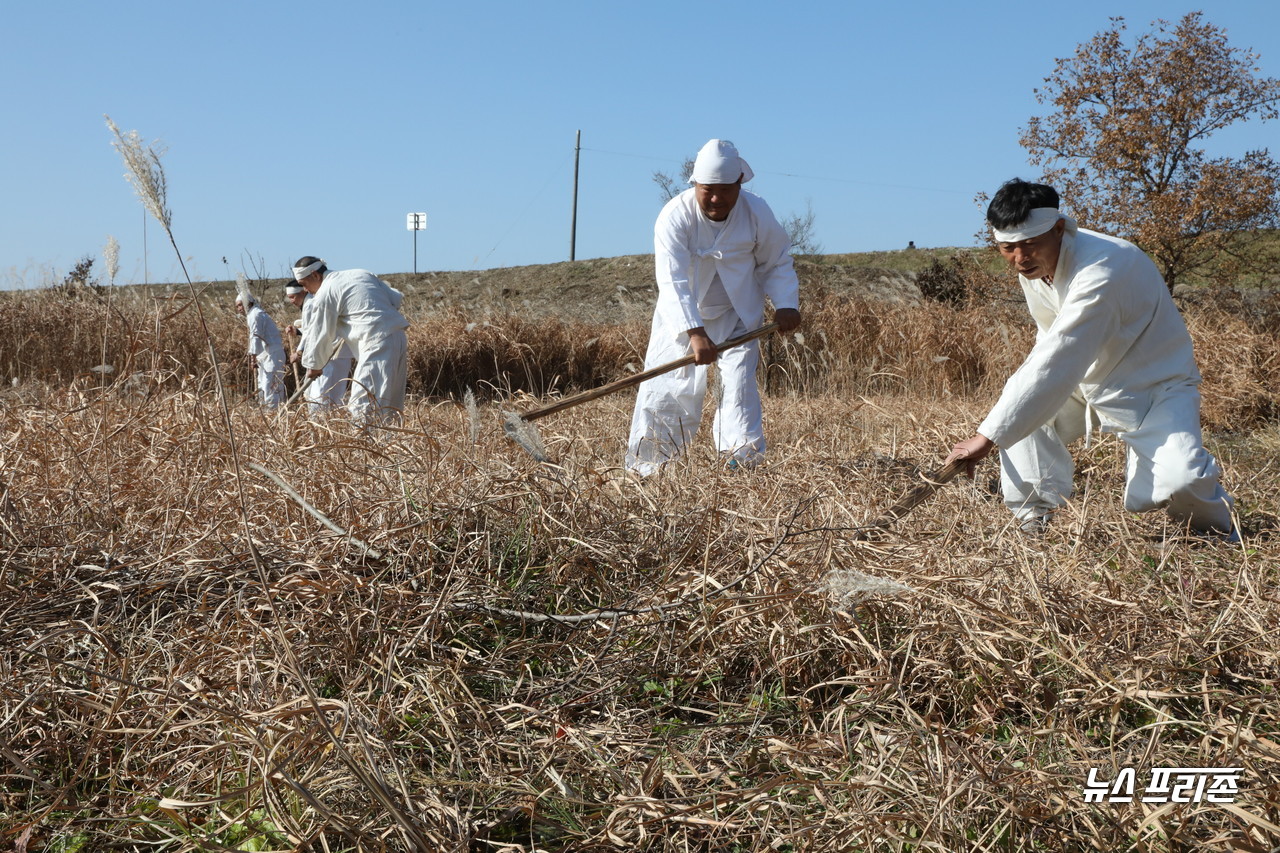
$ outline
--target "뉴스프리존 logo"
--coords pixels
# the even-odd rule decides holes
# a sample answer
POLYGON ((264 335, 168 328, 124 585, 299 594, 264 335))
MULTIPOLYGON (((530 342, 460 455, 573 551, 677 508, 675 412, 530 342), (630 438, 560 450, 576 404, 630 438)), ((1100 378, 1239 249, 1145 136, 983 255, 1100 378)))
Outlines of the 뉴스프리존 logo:
MULTIPOLYGON (((1157 767, 1152 770, 1150 781, 1138 799, 1145 803, 1233 803, 1238 792, 1242 767, 1223 768, 1201 767, 1157 767)), ((1098 779, 1098 768, 1091 766, 1084 788, 1084 802, 1089 803, 1126 803, 1134 801, 1137 784, 1137 771, 1130 767, 1121 768, 1112 781, 1098 779)))

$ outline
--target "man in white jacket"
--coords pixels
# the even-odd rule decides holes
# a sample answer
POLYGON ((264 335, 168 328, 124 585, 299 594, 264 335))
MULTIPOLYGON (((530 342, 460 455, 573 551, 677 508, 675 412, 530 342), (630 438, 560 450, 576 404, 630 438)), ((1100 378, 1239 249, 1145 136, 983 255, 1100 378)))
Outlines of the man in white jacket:
POLYGON ((235 304, 236 312, 245 317, 248 328, 248 353, 255 366, 258 390, 261 404, 269 408, 277 408, 285 402, 285 391, 283 376, 286 362, 282 338, 275 323, 260 306, 256 297, 243 288, 237 296, 235 304))
POLYGON ((361 423, 399 418, 403 410, 407 378, 407 319, 398 311, 404 296, 365 269, 332 271, 318 258, 307 256, 298 260, 293 269, 294 278, 310 294, 314 303, 303 332, 308 343, 302 359, 308 378, 317 380, 339 340, 344 340, 351 350, 355 363, 348 406, 354 420, 361 423))
POLYGON ((1082 228, 1058 210, 1059 195, 1049 186, 1013 179, 999 189, 986 212, 999 251, 1016 270, 1038 332, 1035 345, 973 437, 956 444, 947 460, 964 459, 971 475, 976 462, 999 446, 1004 501, 1027 532, 1039 533, 1072 494, 1073 462, 1066 445, 1094 429, 1118 434, 1127 446, 1125 509, 1136 513, 1163 507, 1174 520, 1200 532, 1217 532, 1234 536, 1231 500, 1220 484, 1220 467, 1203 446, 1200 422, 1199 376, 1188 331, 1156 266, 1140 249, 1126 241, 1082 228))
POLYGON ((758 327, 763 321, 766 297, 772 302, 780 332, 788 332, 799 327, 798 282, 791 259, 789 238, 764 200, 740 187, 754 175, 731 142, 712 138, 696 156, 690 188, 666 203, 655 224, 655 267, 658 295, 645 362, 646 369, 693 353, 695 364, 647 380, 639 388, 625 463, 627 468, 647 477, 680 454, 699 426, 706 389, 706 365, 717 362, 722 390, 713 426, 715 445, 731 467, 752 467, 765 453, 760 394, 755 375, 759 357, 758 340, 717 355, 716 344, 758 327))
MULTIPOLYGON (((350 386, 352 355, 349 347, 344 340, 338 350, 321 369, 321 375, 306 388, 305 396, 311 413, 316 414, 342 406, 350 386)), ((291 360, 300 362, 309 342, 304 333, 315 300, 298 282, 292 282, 285 287, 286 299, 301 311, 301 319, 286 329, 289 334, 297 336, 296 348, 291 360)))

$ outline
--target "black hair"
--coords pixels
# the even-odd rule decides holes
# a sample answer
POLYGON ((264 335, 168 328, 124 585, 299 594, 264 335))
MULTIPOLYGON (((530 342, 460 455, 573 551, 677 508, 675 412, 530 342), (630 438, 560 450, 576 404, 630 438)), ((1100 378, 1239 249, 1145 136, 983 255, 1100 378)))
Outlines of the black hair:
POLYGON ((1046 207, 1059 208, 1059 194, 1049 185, 1027 182, 1015 177, 1003 184, 996 193, 988 207, 986 217, 989 224, 998 229, 1006 229, 1014 227, 1027 219, 1033 209, 1046 207))
MULTIPOLYGON (((294 263, 294 268, 304 268, 320 261, 320 259, 313 256, 304 256, 294 263)), ((323 265, 317 270, 322 274, 327 272, 327 267, 323 265)))

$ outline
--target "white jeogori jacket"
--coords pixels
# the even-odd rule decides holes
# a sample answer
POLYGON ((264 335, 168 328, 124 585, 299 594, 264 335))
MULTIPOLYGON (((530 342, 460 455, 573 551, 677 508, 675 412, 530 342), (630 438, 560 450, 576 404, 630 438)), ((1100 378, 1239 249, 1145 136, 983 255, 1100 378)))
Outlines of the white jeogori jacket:
POLYGON ((283 370, 286 361, 282 337, 276 324, 259 305, 254 304, 244 313, 248 330, 248 352, 256 357, 256 363, 260 373, 269 376, 283 370))
POLYGON ((1020 282, 1038 330, 1034 348, 1006 384, 999 400, 976 431, 1006 449, 1052 420, 1077 389, 1100 419, 1103 431, 1121 433, 1137 429, 1152 405, 1166 391, 1199 384, 1190 335, 1154 262, 1137 247, 1126 241, 1068 224, 1052 284, 1020 277, 1020 282))
POLYGON ((694 187, 675 196, 662 210, 655 224, 655 269, 658 292, 654 319, 677 336, 705 324, 699 307, 718 272, 735 314, 750 328, 761 322, 766 296, 776 308, 799 308, 799 287, 789 251, 791 242, 763 198, 743 189, 722 229, 717 230, 698 209, 694 187))
MULTIPOLYGON (((301 327, 302 335, 299 346, 299 352, 305 354, 310 343, 306 336, 306 331, 311 322, 310 318, 315 306, 315 296, 307 293, 301 311, 301 327)), ((332 357, 330 364, 333 360, 344 359, 350 360, 352 356, 351 350, 344 340, 342 345, 332 357)))
POLYGON ((409 321, 398 311, 404 296, 367 270, 326 271, 321 287, 309 301, 313 303, 303 331, 307 343, 301 362, 308 369, 320 369, 332 353, 338 339, 344 339, 357 361, 377 348, 380 339, 391 333, 408 329, 409 321))
MULTIPOLYGON (((344 342, 323 367, 321 376, 308 386, 305 396, 314 412, 341 405, 348 391, 353 361, 350 347, 344 342)), ((302 308, 301 329, 305 331, 299 342, 299 354, 305 354, 309 343, 305 335, 315 303, 315 297, 307 293, 302 308)))

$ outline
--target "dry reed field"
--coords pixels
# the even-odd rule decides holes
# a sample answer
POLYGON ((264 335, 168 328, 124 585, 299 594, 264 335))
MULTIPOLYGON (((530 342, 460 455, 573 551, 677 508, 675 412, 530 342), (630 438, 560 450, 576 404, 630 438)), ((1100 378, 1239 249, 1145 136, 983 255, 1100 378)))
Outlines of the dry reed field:
POLYGON ((0 847, 35 850, 610 851, 1275 850, 1280 843, 1280 550, 1275 513, 1280 484, 1280 337, 1271 322, 1208 303, 1188 309, 1202 367, 1209 446, 1223 463, 1245 535, 1240 545, 1189 538, 1158 514, 1135 516, 1122 510, 1123 454, 1113 436, 1078 449, 1077 499, 1044 540, 1025 538, 991 489, 994 466, 947 486, 883 534, 859 535, 976 424, 1033 336, 1017 306, 890 305, 809 292, 803 339, 772 342, 765 406, 770 458, 755 472, 727 472, 703 433, 687 459, 641 483, 618 472, 634 391, 608 397, 537 422, 553 464, 540 465, 502 434, 502 414, 616 378, 638 363, 647 328, 440 313, 413 318, 409 407, 402 425, 365 435, 343 418, 263 413, 247 399, 242 326, 225 309, 208 317, 230 405, 223 419, 205 338, 181 304, 22 293, 0 311, 0 368, 20 382, 0 393, 0 847), (1158 768, 1241 768, 1234 802, 1141 803, 1142 786, 1158 768), (1112 779, 1135 767, 1139 792, 1130 803, 1085 801, 1086 778, 1112 779))

